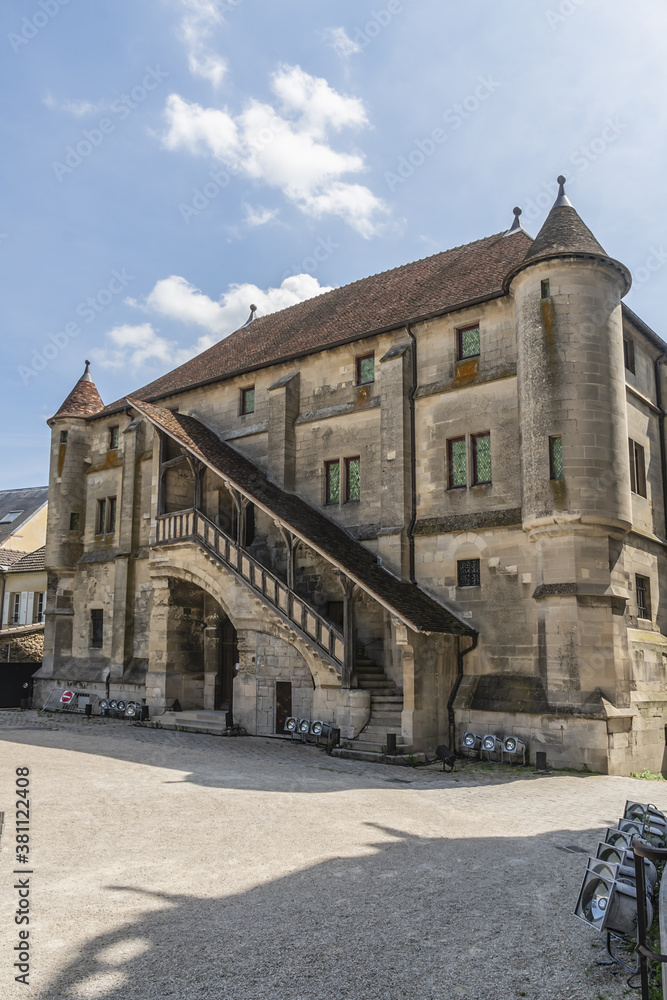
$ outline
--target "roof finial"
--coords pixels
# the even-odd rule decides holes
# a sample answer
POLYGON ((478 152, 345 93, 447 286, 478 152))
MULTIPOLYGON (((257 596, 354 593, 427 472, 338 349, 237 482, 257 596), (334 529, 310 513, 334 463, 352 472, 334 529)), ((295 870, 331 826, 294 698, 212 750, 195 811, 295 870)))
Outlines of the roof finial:
POLYGON ((505 234, 506 237, 513 233, 521 231, 526 232, 520 218, 523 210, 519 207, 515 207, 513 210, 514 218, 513 222, 509 230, 505 234))
POLYGON ((572 204, 566 194, 564 186, 567 179, 562 174, 558 176, 557 180, 559 187, 557 199, 553 207, 558 207, 567 206, 572 207, 572 204))
POLYGON ((89 360, 85 360, 85 369, 80 381, 85 381, 92 382, 92 377, 90 374, 90 366, 91 362, 89 360))
POLYGON ((254 320, 256 311, 258 307, 254 304, 250 304, 250 315, 244 326, 248 325, 254 320))

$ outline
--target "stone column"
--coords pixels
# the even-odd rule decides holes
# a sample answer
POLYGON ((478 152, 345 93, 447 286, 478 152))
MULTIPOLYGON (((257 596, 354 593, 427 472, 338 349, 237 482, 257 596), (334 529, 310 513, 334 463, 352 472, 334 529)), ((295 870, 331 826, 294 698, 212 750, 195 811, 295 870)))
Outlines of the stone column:
POLYGON ((204 706, 205 710, 215 710, 216 690, 221 662, 221 645, 220 626, 217 622, 206 627, 204 634, 204 706))
POLYGON ((239 670, 233 681, 233 711, 234 721, 242 726, 252 735, 257 735, 257 683, 255 657, 256 649, 256 633, 252 630, 239 628, 237 624, 237 639, 239 654, 239 670))
POLYGON ((152 580, 153 588, 149 643, 149 663, 146 678, 146 697, 152 715, 162 715, 166 709, 166 697, 168 658, 168 632, 170 591, 168 577, 157 577, 152 580))

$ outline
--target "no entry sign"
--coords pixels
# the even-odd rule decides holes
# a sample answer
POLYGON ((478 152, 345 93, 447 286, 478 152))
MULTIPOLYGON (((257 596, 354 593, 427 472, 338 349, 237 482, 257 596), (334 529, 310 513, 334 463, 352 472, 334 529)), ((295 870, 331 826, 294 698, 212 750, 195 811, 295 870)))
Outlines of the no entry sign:
POLYGON ((65 690, 61 696, 60 701, 64 704, 68 704, 72 701, 75 696, 74 692, 70 690, 65 690))

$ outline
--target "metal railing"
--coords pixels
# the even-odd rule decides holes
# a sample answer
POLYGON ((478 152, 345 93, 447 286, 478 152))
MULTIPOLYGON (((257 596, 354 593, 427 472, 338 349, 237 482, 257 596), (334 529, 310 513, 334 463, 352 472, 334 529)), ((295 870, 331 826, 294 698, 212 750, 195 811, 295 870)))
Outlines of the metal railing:
POLYGON ((286 584, 270 571, 220 528, 199 511, 187 510, 161 516, 157 519, 156 534, 156 544, 165 544, 196 539, 228 569, 245 583, 258 597, 298 631, 303 638, 342 672, 345 659, 345 644, 342 632, 329 622, 302 598, 288 588, 286 584))

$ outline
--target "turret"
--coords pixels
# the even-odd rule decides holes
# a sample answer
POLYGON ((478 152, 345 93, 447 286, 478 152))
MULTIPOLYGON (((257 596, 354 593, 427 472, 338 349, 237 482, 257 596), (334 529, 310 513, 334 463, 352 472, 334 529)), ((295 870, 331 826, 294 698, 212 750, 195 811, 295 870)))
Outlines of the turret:
POLYGON ((86 361, 85 371, 56 413, 48 422, 52 430, 49 484, 49 505, 46 548, 46 569, 57 571, 73 569, 81 554, 85 517, 86 490, 85 459, 89 451, 86 430, 86 418, 102 408, 103 404, 90 374, 90 362, 86 361))

